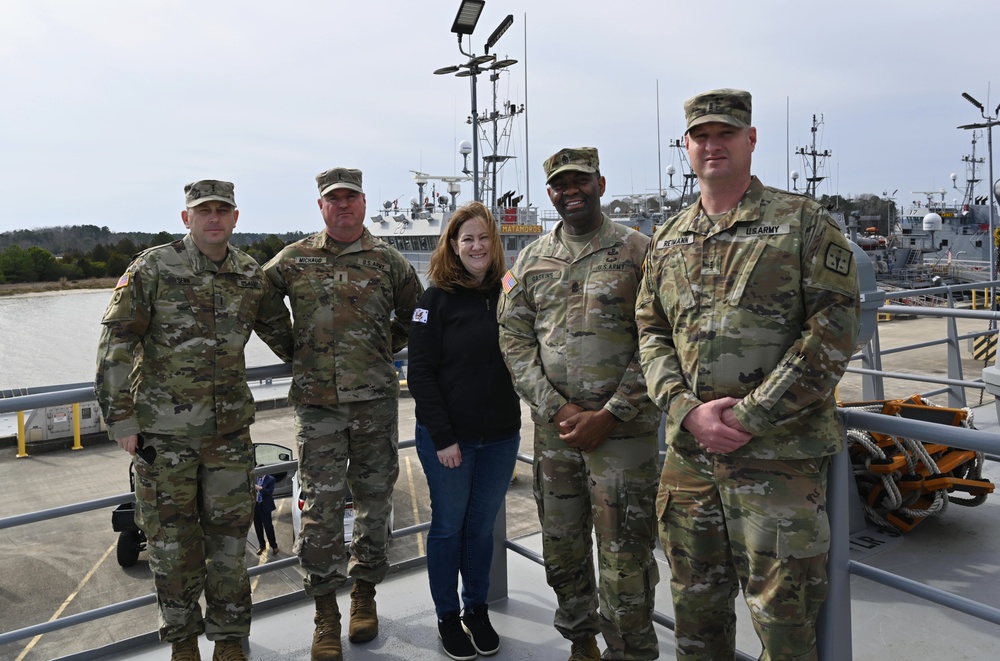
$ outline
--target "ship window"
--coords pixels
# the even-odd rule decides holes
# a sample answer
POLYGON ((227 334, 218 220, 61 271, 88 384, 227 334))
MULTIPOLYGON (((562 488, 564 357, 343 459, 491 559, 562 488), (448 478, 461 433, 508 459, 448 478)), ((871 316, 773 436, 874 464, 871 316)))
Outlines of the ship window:
POLYGON ((431 236, 433 237, 429 237, 429 250, 432 250, 430 251, 436 250, 438 242, 438 238, 435 236, 431 236))
POLYGON ((410 237, 403 237, 402 239, 404 243, 404 249, 408 251, 412 250, 412 246, 411 239, 410 237))
POLYGON ((429 250, 428 245, 427 237, 425 236, 421 236, 420 239, 420 250, 425 251, 429 250))
POLYGON ((513 251, 517 251, 517 242, 516 237, 508 237, 507 242, 507 250, 513 251))
POLYGON ((947 239, 943 239, 940 243, 941 247, 944 247, 949 245, 949 241, 947 239))

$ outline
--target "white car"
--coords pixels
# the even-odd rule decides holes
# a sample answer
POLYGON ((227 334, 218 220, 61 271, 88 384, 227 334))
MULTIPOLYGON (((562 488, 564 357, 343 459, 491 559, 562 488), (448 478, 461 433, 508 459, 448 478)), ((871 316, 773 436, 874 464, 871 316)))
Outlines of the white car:
MULTIPOLYGON (((292 475, 292 491, 296 496, 292 509, 293 528, 292 533, 294 539, 298 537, 301 526, 301 517, 305 502, 304 495, 299 485, 298 474, 297 472, 292 475)), ((344 514, 344 544, 349 544, 353 537, 354 517, 353 497, 348 487, 346 491, 344 514)), ((393 513, 390 512, 388 527, 389 538, 391 539, 394 519, 393 513)))

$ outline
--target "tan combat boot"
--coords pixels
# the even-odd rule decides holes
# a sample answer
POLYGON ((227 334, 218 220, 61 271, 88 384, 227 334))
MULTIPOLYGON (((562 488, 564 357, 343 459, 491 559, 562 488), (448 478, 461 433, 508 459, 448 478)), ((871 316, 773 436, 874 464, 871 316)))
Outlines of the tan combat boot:
POLYGON ((184 640, 172 643, 171 661, 201 661, 197 636, 192 636, 184 640))
POLYGON ((340 614, 336 598, 336 592, 325 595, 315 597, 316 609, 314 620, 315 627, 311 651, 311 661, 342 661, 341 633, 340 614))
POLYGON ((572 642, 570 655, 568 661, 600 661, 601 657, 601 653, 597 643, 596 638, 592 636, 588 638, 572 642))
POLYGON ((351 593, 351 605, 349 631, 349 640, 353 643, 368 642, 378 635, 378 620, 375 599, 375 585, 364 580, 356 580, 351 593))
POLYGON ((213 655, 213 661, 248 661, 248 657, 244 652, 241 639, 216 640, 213 655))

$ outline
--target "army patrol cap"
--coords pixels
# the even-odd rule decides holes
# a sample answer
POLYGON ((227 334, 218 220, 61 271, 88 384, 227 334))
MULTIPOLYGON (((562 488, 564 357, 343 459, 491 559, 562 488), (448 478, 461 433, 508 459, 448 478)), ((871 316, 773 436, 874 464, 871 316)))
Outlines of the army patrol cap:
POLYGON ((720 122, 740 128, 748 128, 751 124, 751 94, 745 91, 725 88, 705 92, 689 98, 684 104, 685 117, 687 123, 686 132, 698 125, 713 122, 720 122))
POLYGON ((546 183, 550 182, 555 176, 565 171, 577 171, 592 174, 599 172, 599 162, 597 149, 592 147, 582 147, 578 148, 565 148, 557 152, 544 161, 543 166, 546 176, 546 183))
POLYGON ((337 168, 332 168, 317 175, 316 179, 321 197, 336 189, 345 188, 353 190, 359 193, 363 193, 362 184, 362 173, 359 169, 337 168))
POLYGON ((236 207, 234 196, 234 183, 217 180, 201 180, 188 184, 184 187, 186 207, 191 208, 209 201, 220 201, 236 207))

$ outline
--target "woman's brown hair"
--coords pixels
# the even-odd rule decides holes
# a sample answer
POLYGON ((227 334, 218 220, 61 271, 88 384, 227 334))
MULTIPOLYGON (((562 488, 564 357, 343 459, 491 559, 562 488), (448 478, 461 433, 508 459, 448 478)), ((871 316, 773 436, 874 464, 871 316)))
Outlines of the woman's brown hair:
POLYGON ((431 257, 428 276, 433 284, 444 291, 453 292, 456 286, 489 290, 497 285, 505 270, 506 262, 500 234, 495 220, 487 207, 482 202, 470 202, 458 208, 452 215, 445 233, 440 237, 436 248, 431 257), (482 218, 485 222, 490 243, 490 265, 481 284, 477 283, 476 278, 466 270, 458 256, 451 246, 452 241, 457 241, 462 225, 467 221, 477 217, 482 218))

